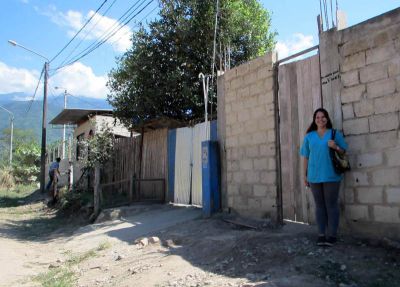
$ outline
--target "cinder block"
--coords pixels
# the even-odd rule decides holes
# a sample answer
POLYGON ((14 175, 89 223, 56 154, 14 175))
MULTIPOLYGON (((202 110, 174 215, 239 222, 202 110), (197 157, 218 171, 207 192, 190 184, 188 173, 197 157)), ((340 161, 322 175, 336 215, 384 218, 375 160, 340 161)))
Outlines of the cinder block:
POLYGON ((377 132, 394 130, 399 128, 399 118, 397 113, 391 113, 387 114, 383 114, 374 116, 369 118, 369 123, 370 131, 373 132, 377 132))
POLYGON ((241 109, 246 108, 254 109, 255 108, 259 106, 258 103, 258 97, 256 96, 250 96, 246 98, 244 102, 241 103, 241 109))
POLYGON ((372 115, 374 112, 374 103, 372 100, 364 99, 360 100, 362 101, 356 102, 354 104, 354 110, 356 117, 364 117, 372 115))
POLYGON ((226 138, 226 140, 225 144, 227 148, 237 147, 238 145, 238 137, 234 136, 230 136, 226 138))
POLYGON ((268 161, 268 170, 271 171, 275 171, 276 169, 276 159, 274 158, 269 158, 268 161))
POLYGON ((233 90, 237 90, 244 86, 243 83, 243 78, 241 77, 240 77, 233 79, 230 83, 231 89, 233 90))
MULTIPOLYGON (((274 101, 274 95, 273 91, 269 91, 267 92, 262 92, 262 93, 258 95, 258 103, 261 105, 265 105, 272 104, 274 101)), ((267 112, 269 111, 273 113, 274 110, 272 106, 272 109, 268 109, 267 112)))
POLYGON ((382 62, 391 59, 395 54, 396 56, 396 51, 394 46, 394 42, 388 42, 386 45, 371 49, 366 51, 366 61, 367 65, 382 62))
POLYGON ((400 147, 397 147, 397 148, 386 150, 385 153, 387 160, 388 167, 389 166, 400 166, 400 147))
POLYGON ((267 133, 264 131, 259 131, 261 132, 257 132, 252 135, 252 143, 255 145, 263 144, 267 142, 267 133))
POLYGON ((348 144, 348 151, 346 151, 350 154, 358 153, 362 153, 367 151, 367 137, 364 135, 354 135, 352 136, 348 136, 346 137, 346 141, 348 144))
POLYGON ((237 99, 246 99, 247 102, 248 99, 246 98, 248 98, 250 94, 250 90, 248 86, 244 87, 242 87, 237 89, 237 99))
POLYGON ((242 183, 239 187, 239 195, 246 198, 254 196, 253 195, 253 185, 249 184, 247 184, 242 183))
POLYGON ((249 72, 250 68, 250 64, 248 61, 247 63, 241 64, 241 65, 236 67, 237 71, 237 76, 243 76, 249 72))
POLYGON ((358 39, 354 40, 350 39, 351 40, 345 43, 344 43, 340 50, 342 55, 345 57, 356 53, 362 51, 363 51, 369 48, 370 44, 367 37, 362 39, 358 39))
POLYGON ((395 92, 396 87, 396 83, 394 79, 395 78, 386 78, 388 79, 381 80, 367 84, 367 97, 370 98, 374 98, 392 94, 395 92))
POLYGON ((257 74, 257 79, 261 80, 264 79, 265 79, 272 76, 272 72, 273 72, 271 67, 262 67, 258 69, 257 74))
POLYGON ((269 171, 267 172, 262 172, 260 176, 260 183, 267 184, 275 184, 276 182, 276 172, 274 171, 269 171))
POLYGON ((365 85, 358 85, 353 87, 347 88, 345 88, 341 90, 341 99, 342 103, 348 103, 355 102, 361 100, 362 96, 364 93, 366 88, 365 85))
POLYGON ((238 69, 235 68, 231 69, 225 72, 223 76, 224 78, 225 83, 229 82, 230 81, 236 77, 237 77, 237 70, 238 69))
POLYGON ((369 131, 368 118, 357 118, 359 119, 355 119, 347 120, 343 121, 343 130, 345 135, 355 135, 359 134, 368 133, 369 131))
POLYGON ((251 83, 255 83, 257 80, 257 72, 251 72, 249 73, 244 75, 243 78, 243 84, 247 86, 253 84, 251 83))
POLYGON ((260 210, 261 208, 261 199, 259 198, 249 198, 248 201, 248 207, 253 210, 260 210))
POLYGON ((359 172, 353 171, 345 174, 346 180, 346 187, 354 187, 365 186, 369 186, 368 174, 365 172, 359 172))
POLYGON ((239 195, 239 186, 238 184, 228 183, 227 191, 228 195, 239 195))
POLYGON ((359 220, 368 221, 369 219, 368 207, 363 205, 347 205, 346 207, 345 214, 346 218, 357 221, 359 220))
POLYGON ((391 96, 387 96, 374 99, 374 110, 375 114, 380 114, 387 113, 396 112, 400 110, 400 93, 396 93, 391 96))
POLYGON ((353 188, 346 188, 344 191, 344 195, 346 205, 347 204, 353 204, 354 202, 354 192, 353 188))
POLYGON ((238 122, 244 122, 250 119, 251 113, 251 109, 245 109, 243 110, 241 111, 243 112, 239 112, 237 116, 238 118, 238 122))
POLYGON ((258 158, 259 156, 259 148, 257 144, 256 146, 252 146, 246 147, 246 156, 250 158, 258 158))
POLYGON ((268 162, 267 158, 261 158, 259 159, 254 159, 254 169, 257 170, 262 170, 266 171, 268 168, 268 162))
POLYGON ((354 70, 352 71, 351 71, 344 73, 341 74, 341 80, 344 87, 348 87, 353 86, 359 84, 359 74, 358 70, 354 70))
POLYGON ((241 171, 238 171, 233 173, 233 183, 235 183, 240 184, 244 182, 245 178, 245 172, 241 171))
POLYGON ((245 170, 243 171, 252 170, 253 168, 253 160, 251 159, 245 159, 240 161, 240 170, 245 170))
POLYGON ((250 171, 246 171, 246 181, 244 182, 251 184, 259 183, 260 181, 260 173, 259 171, 249 170, 250 171))
POLYGON ((257 197, 266 197, 268 193, 268 186, 266 185, 254 185, 254 196, 257 197))
POLYGON ((366 55, 364 51, 358 53, 350 55, 344 58, 341 68, 341 72, 345 72, 363 67, 364 67, 366 63, 366 59, 365 55, 366 55))
POLYGON ((239 161, 227 161, 227 171, 238 171, 239 169, 239 161))
POLYGON ((374 47, 379 47, 384 45, 391 40, 391 37, 389 37, 389 34, 387 30, 385 32, 385 30, 373 36, 373 38, 372 42, 374 47))
POLYGON ((398 57, 391 60, 388 66, 388 69, 389 77, 394 77, 398 75, 400 75, 400 58, 398 57))
POLYGON ((400 222, 399 211, 399 207, 376 206, 375 206, 373 208, 373 212, 375 221, 379 222, 392 223, 398 223, 400 222))
POLYGON ((383 203, 383 188, 381 187, 370 187, 368 188, 357 188, 357 198, 359 203, 368 204, 379 204, 383 203))
POLYGON ((386 192, 386 202, 389 204, 400 204, 400 187, 396 187, 398 188, 387 188, 385 194, 386 192))
POLYGON ((350 104, 344 104, 342 105, 342 109, 343 119, 350 119, 354 118, 354 113, 353 106, 350 102, 350 104))
POLYGON ((357 168, 363 168, 377 166, 381 165, 383 162, 383 154, 382 152, 378 152, 376 153, 371 153, 361 154, 357 156, 357 165, 356 163, 357 168))
POLYGON ((367 138, 368 146, 371 151, 375 150, 379 150, 379 151, 383 149, 397 146, 398 140, 397 135, 397 131, 388 131, 390 132, 385 132, 367 135, 367 138))
POLYGON ((276 149, 274 144, 263 144, 259 145, 260 152, 260 156, 275 156, 276 152, 276 149))
POLYGON ((369 65, 365 67, 360 70, 360 79, 361 83, 366 83, 378 80, 387 78, 388 76, 388 71, 387 64, 383 63, 379 63, 377 64, 369 65))
POLYGON ((393 186, 400 185, 400 170, 397 168, 383 168, 372 172, 372 185, 377 186, 393 186))

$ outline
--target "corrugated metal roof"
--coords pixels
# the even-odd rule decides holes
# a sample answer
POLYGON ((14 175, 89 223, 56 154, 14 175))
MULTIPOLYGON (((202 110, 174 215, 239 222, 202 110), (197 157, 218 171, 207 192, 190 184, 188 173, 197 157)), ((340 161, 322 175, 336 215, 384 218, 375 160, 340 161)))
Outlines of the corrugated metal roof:
POLYGON ((113 111, 112 110, 102 109, 64 109, 54 118, 50 121, 50 124, 55 125, 72 125, 77 124, 81 121, 95 115, 112 115, 113 111))

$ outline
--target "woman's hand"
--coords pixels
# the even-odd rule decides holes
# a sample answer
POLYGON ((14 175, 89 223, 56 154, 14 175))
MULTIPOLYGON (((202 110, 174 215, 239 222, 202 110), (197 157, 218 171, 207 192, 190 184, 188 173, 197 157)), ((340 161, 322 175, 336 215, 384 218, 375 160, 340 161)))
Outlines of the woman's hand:
POLYGON ((307 179, 307 176, 304 176, 304 183, 306 187, 310 187, 310 185, 307 179))
POLYGON ((338 146, 335 142, 334 140, 329 140, 328 142, 328 146, 333 149, 338 150, 339 147, 338 146))

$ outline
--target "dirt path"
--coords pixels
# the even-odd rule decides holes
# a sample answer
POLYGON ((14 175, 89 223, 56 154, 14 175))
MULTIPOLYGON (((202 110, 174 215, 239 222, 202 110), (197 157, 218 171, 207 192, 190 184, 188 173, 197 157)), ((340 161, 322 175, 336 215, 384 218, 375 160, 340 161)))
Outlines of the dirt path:
POLYGON ((103 222, 78 228, 73 228, 47 210, 41 202, 12 207, 7 210, 0 209, 0 286, 213 286, 217 287, 226 286, 305 286, 336 286, 345 287, 356 286, 379 287, 400 286, 400 254, 398 249, 385 249, 377 244, 373 246, 364 241, 345 237, 333 248, 317 248, 314 243, 314 228, 305 225, 287 224, 282 230, 265 227, 258 230, 244 229, 224 221, 221 215, 210 219, 201 219, 199 209, 165 206, 146 206, 123 209, 103 218, 103 222), (43 225, 54 224, 53 232, 45 234, 43 225), (32 210, 37 210, 40 216, 33 216, 32 210), (23 217, 19 212, 24 208, 23 217))

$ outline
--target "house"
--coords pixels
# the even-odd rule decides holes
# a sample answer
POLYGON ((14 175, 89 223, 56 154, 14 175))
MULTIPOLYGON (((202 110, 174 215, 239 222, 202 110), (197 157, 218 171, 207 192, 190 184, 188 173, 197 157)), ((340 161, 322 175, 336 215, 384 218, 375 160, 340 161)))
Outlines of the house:
POLYGON ((62 158, 60 165, 60 171, 64 173, 69 170, 71 171, 72 175, 62 174, 60 181, 61 185, 65 185, 74 183, 80 179, 82 174, 81 165, 79 161, 79 157, 81 153, 81 148, 77 143, 101 131, 104 126, 110 127, 112 132, 116 138, 125 138, 133 135, 119 120, 114 118, 112 110, 104 109, 64 109, 54 118, 50 122, 51 125, 57 126, 61 126, 65 125, 69 127, 74 127, 73 134, 67 139, 65 139, 65 146, 62 142, 52 149, 48 150, 47 165, 54 161, 58 157, 62 158), (65 149, 64 158, 62 155, 63 145, 65 149))

